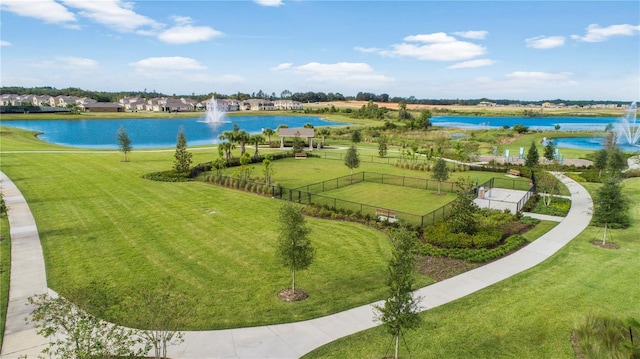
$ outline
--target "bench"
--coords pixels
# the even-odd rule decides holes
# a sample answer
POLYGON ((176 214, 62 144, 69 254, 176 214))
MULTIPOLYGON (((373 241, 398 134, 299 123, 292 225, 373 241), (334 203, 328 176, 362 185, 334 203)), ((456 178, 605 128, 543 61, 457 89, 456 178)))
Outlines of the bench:
POLYGON ((297 152, 299 153, 295 153, 295 158, 298 159, 306 159, 307 157, 305 152, 297 152))
POLYGON ((376 216, 379 220, 383 221, 387 221, 391 223, 396 222, 397 220, 397 216, 396 212, 390 210, 378 208, 376 210, 376 216))
POLYGON ((520 175, 520 171, 515 169, 509 169, 508 174, 509 175, 515 176, 519 177, 520 175))

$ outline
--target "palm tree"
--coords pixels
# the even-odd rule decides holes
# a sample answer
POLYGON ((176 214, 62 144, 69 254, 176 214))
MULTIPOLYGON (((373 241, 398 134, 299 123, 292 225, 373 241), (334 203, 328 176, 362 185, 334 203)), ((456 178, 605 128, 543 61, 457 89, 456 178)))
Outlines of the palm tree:
POLYGON ((330 135, 330 129, 328 128, 321 128, 318 133, 321 136, 322 140, 322 145, 324 148, 325 142, 325 137, 330 135))
POLYGON ((236 142, 240 143, 239 144, 241 149, 241 157, 243 154, 244 156, 246 143, 250 141, 251 137, 249 133, 244 130, 241 130, 236 133, 236 138, 235 136, 236 142))
POLYGON ((250 141, 255 147, 255 151, 254 156, 255 158, 259 157, 259 144, 263 142, 265 137, 260 134, 255 134, 250 136, 250 141))
POLYGON ((264 128, 262 134, 268 137, 268 141, 270 145, 271 142, 271 136, 275 134, 276 133, 273 129, 269 128, 264 128))
POLYGON ((230 160, 231 156, 231 150, 235 149, 235 145, 231 142, 222 142, 224 143, 220 143, 219 147, 223 150, 225 154, 225 158, 227 162, 230 160))

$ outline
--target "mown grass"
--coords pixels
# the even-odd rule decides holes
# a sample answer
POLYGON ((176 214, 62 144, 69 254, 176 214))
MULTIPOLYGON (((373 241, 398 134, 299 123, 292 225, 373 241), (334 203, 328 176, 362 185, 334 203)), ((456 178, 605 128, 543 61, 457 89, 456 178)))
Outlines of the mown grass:
MULTIPOLYGON (((357 224, 308 218, 309 225, 313 230, 311 238, 317 249, 317 260, 308 270, 297 274, 297 285, 311 295, 306 301, 292 304, 279 302, 277 292, 290 285, 290 271, 283 267, 275 255, 277 212, 281 201, 198 182, 182 183, 162 183, 141 179, 142 174, 171 168, 173 152, 132 152, 130 162, 121 162, 121 154, 114 151, 79 153, 42 153, 34 151, 22 153, 2 153, 2 169, 18 186, 27 200, 37 222, 44 250, 49 287, 62 293, 69 288, 85 286, 94 281, 107 284, 115 297, 124 298, 132 288, 160 283, 164 277, 171 276, 178 285, 178 289, 197 299, 194 311, 185 329, 213 329, 288 322, 318 317, 381 299, 385 295, 384 276, 391 247, 390 241, 382 232, 357 224)), ((22 144, 22 136, 16 135, 3 137, 3 151, 22 144)), ((210 160, 215 150, 193 152, 195 163, 210 160)), ((433 281, 423 276, 420 284, 425 285, 433 281)), ((41 148, 33 138, 32 149, 41 148)), ((135 327, 137 323, 121 323, 135 327)))
MULTIPOLYGON (((612 230, 612 240, 621 248, 617 250, 601 248, 590 243, 600 238, 601 229, 590 227, 549 259, 536 267, 462 299, 420 314, 423 322, 418 329, 407 334, 406 340, 410 347, 411 357, 422 358, 492 358, 501 357, 534 358, 568 358, 574 356, 570 340, 571 331, 576 321, 590 311, 618 317, 640 317, 640 291, 637 262, 640 255, 640 204, 636 200, 632 205, 631 213, 634 225, 626 230, 612 230)), ((381 326, 336 341, 309 354, 304 358, 342 358, 346 357, 379 358, 388 353, 391 338, 381 326)), ((625 180, 625 193, 632 198, 640 198, 640 179, 625 180)), ((596 185, 587 185, 592 192, 596 185)))
POLYGON ((0 242, 0 349, 2 346, 4 332, 9 293, 10 275, 11 244, 10 241, 10 230, 8 220, 6 214, 1 214, 0 217, 0 242))
POLYGON ((388 208, 399 211, 419 215, 423 215, 437 209, 454 200, 458 194, 443 192, 439 195, 433 191, 408 187, 404 187, 392 185, 388 185, 372 182, 363 182, 333 190, 320 193, 320 195, 369 205, 377 207, 388 208))

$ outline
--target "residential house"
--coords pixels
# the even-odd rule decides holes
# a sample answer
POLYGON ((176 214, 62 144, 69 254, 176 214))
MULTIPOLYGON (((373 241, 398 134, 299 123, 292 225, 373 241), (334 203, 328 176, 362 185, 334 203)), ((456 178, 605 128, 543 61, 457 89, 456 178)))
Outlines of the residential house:
POLYGON ((78 105, 81 111, 86 112, 124 112, 125 110, 124 106, 120 103, 108 102, 96 102, 83 104, 78 105))
POLYGON ((249 99, 242 102, 241 110, 246 111, 268 111, 275 110, 274 103, 275 102, 267 100, 259 99, 249 99))
POLYGON ((303 110, 303 106, 301 102, 290 100, 284 99, 282 100, 275 100, 274 103, 274 108, 278 110, 303 110))

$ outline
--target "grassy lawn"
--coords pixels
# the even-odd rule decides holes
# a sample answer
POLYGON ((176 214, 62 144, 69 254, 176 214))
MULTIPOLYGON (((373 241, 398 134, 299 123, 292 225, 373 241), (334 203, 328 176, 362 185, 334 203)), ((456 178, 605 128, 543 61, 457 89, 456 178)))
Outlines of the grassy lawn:
MULTIPOLYGON (((575 322, 589 312, 601 313, 617 317, 640 317, 640 295, 637 261, 640 255, 640 203, 632 201, 632 227, 626 230, 612 230, 612 241, 621 247, 617 250, 605 249, 592 245, 591 241, 600 238, 603 229, 590 227, 548 260, 536 267, 462 299, 420 314, 423 321, 421 326, 407 335, 407 342, 410 346, 411 357, 422 358, 490 358, 503 357, 526 358, 568 358, 574 356, 571 346, 570 335, 575 322)), ((389 348, 391 338, 382 327, 377 327, 329 344, 309 354, 304 358, 342 358, 347 357, 374 358, 383 357, 389 348)), ((640 198, 640 178, 625 180, 625 192, 631 198, 640 198)), ((586 188, 592 192, 596 185, 587 184, 586 188)))
POLYGON ((0 349, 2 346, 3 337, 4 333, 6 314, 8 302, 8 297, 10 278, 10 265, 11 251, 9 227, 8 219, 5 213, 0 216, 0 236, 2 239, 0 242, 0 349))
MULTIPOLYGON (((131 289, 142 285, 160 283, 165 276, 171 276, 178 284, 178 289, 198 299, 187 329, 225 328, 297 321, 325 315, 381 299, 385 291, 384 276, 391 245, 384 233, 357 224, 308 218, 313 242, 317 249, 317 259, 310 269, 297 275, 297 285, 311 294, 308 300, 293 304, 279 302, 277 292, 290 284, 290 271, 282 266, 275 256, 276 220, 280 201, 197 182, 183 183, 160 183, 141 179, 141 174, 169 169, 173 162, 173 152, 132 152, 132 162, 121 162, 121 154, 114 151, 79 153, 32 153, 2 153, 2 169, 18 186, 27 200, 37 222, 44 250, 49 287, 63 293, 68 288, 87 285, 91 282, 107 283, 113 295, 123 297, 131 289)), ((2 151, 23 145, 25 136, 18 133, 3 136, 2 151)), ((207 151, 193 151, 194 163, 209 161, 216 151, 212 149, 207 151)), ((38 143, 31 138, 31 150, 41 149, 38 143)), ((420 277, 422 286, 433 281, 425 277, 420 277)))
POLYGON ((320 193, 320 195, 329 197, 338 198, 350 201, 367 204, 375 207, 390 208, 394 210, 420 215, 426 214, 441 207, 455 199, 457 195, 454 193, 447 193, 443 192, 438 196, 436 192, 429 190, 383 184, 371 182, 362 182, 333 190, 320 193))

